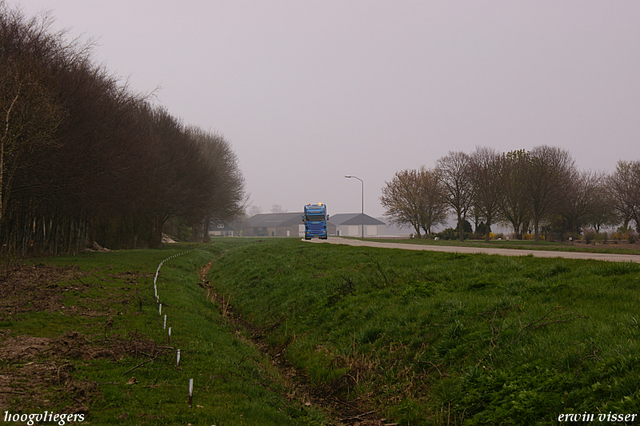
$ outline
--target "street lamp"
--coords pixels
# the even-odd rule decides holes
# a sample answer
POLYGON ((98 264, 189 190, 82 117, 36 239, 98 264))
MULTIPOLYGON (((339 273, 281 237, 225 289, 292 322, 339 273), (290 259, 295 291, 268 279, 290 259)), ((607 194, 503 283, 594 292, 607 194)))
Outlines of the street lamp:
POLYGON ((361 231, 362 239, 364 239, 364 185, 363 180, 357 177, 358 176, 349 175, 345 175, 345 178, 353 178, 358 180, 361 182, 362 192, 362 202, 361 223, 361 231))

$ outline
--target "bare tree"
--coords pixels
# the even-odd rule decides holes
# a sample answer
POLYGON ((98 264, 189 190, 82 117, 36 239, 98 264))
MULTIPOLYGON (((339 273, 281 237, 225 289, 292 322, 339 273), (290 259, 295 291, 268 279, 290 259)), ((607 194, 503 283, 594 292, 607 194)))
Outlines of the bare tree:
POLYGON ((420 183, 419 174, 417 170, 404 170, 396 173, 391 181, 385 183, 385 185, 382 189, 382 194, 380 198, 382 206, 386 209, 384 216, 389 218, 390 222, 402 226, 409 224, 414 228, 417 238, 421 238, 421 226, 420 215, 421 203, 419 191, 420 183))
POLYGON ((543 146, 533 148, 527 155, 527 164, 524 183, 529 206, 529 210, 533 224, 535 242, 539 241, 540 222, 553 213, 559 213, 563 202, 569 190, 571 181, 575 178, 576 169, 572 158, 569 152, 556 147, 543 146))
POLYGON ((636 227, 640 233, 640 161, 623 161, 621 160, 617 162, 616 170, 607 180, 607 186, 614 201, 613 205, 617 211, 626 230, 633 219, 636 223, 636 227))
POLYGON ((492 148, 478 147, 471 156, 470 168, 474 191, 474 207, 486 220, 486 228, 485 241, 490 241, 490 227, 497 218, 503 195, 503 163, 501 155, 492 148))
POLYGON ((608 177, 605 173, 597 173, 583 172, 582 175, 586 174, 587 183, 591 197, 589 203, 585 219, 586 224, 590 225, 599 233, 601 228, 606 227, 615 226, 620 223, 620 218, 615 209, 615 202, 613 196, 609 190, 607 183, 608 177))
POLYGON ((209 206, 208 214, 218 221, 231 221, 239 217, 244 210, 247 199, 245 192, 245 183, 236 154, 233 151, 230 142, 220 135, 207 133, 206 143, 202 146, 202 155, 212 169, 213 173, 213 180, 209 182, 209 206))
POLYGON ((529 215, 525 185, 524 186, 525 179, 527 155, 526 151, 521 150, 507 152, 503 157, 503 192, 504 196, 500 198, 500 217, 511 224, 518 239, 521 239, 524 232, 529 222, 529 215))
POLYGON ((244 179, 240 170, 237 158, 231 147, 230 143, 220 135, 202 131, 196 128, 190 128, 188 132, 189 137, 197 142, 200 149, 199 157, 204 161, 202 173, 207 175, 201 175, 199 179, 206 184, 201 190, 205 196, 204 210, 201 214, 206 228, 211 220, 218 222, 229 222, 239 217, 244 212, 246 199, 244 188, 244 179))
POLYGON ((382 190, 381 203, 386 209, 385 216, 389 218, 391 222, 400 225, 410 224, 416 232, 417 239, 422 237, 421 228, 428 236, 432 231, 432 227, 445 222, 447 213, 447 205, 444 198, 444 188, 437 173, 422 167, 417 170, 406 170, 396 173, 391 182, 387 182, 382 190))
POLYGON ((419 181, 419 195, 421 203, 419 218, 420 225, 424 231, 426 235, 430 235, 434 226, 445 223, 448 211, 448 206, 445 195, 445 190, 438 172, 427 169, 423 167, 418 171, 419 181))
POLYGON ((450 152, 446 156, 439 159, 436 166, 436 173, 439 175, 443 189, 445 202, 449 205, 456 215, 460 241, 464 241, 464 234, 463 225, 473 201, 473 189, 470 172, 470 159, 469 155, 463 152, 450 152))
POLYGON ((562 215, 565 220, 565 224, 569 231, 575 235, 580 233, 585 226, 592 225, 595 229, 597 233, 603 225, 612 224, 616 219, 613 208, 613 204, 604 187, 604 174, 592 171, 582 171, 576 173, 575 178, 569 182, 569 191, 566 192, 562 206, 562 215))
POLYGON ((48 18, 26 20, 17 9, 11 10, 0 0, 0 249, 20 253, 56 253, 76 251, 83 248, 88 238, 113 247, 156 246, 160 244, 163 225, 170 217, 193 227, 193 234, 206 233, 207 219, 231 220, 243 210, 245 201, 244 181, 230 144, 220 136, 187 127, 163 109, 152 107, 143 96, 134 94, 103 68, 92 63, 90 45, 81 46, 63 41, 63 34, 48 34, 48 18))
MULTIPOLYGON (((17 175, 27 169, 34 170, 42 158, 41 152, 53 143, 52 138, 62 118, 61 106, 56 103, 51 88, 53 77, 51 71, 43 61, 62 48, 46 34, 49 24, 48 18, 25 20, 18 10, 10 10, 4 3, 0 1, 0 225, 12 194, 17 175)), ((26 189, 23 182, 21 190, 26 189)))

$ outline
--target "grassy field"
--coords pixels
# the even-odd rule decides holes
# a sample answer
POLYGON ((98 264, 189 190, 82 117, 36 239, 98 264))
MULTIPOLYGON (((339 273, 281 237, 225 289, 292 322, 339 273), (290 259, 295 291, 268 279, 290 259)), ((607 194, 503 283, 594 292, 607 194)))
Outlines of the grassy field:
POLYGON ((223 239, 210 246, 171 246, 158 250, 124 251, 32 260, 28 265, 11 265, 0 272, 0 413, 84 413, 85 424, 248 425, 392 424, 405 425, 549 425, 570 414, 640 414, 640 383, 639 264, 408 251, 307 243, 294 239, 223 239), (157 282, 162 315, 154 295, 153 279, 157 266, 165 259, 157 282), (192 408, 188 403, 188 380, 194 378, 192 408), (162 327, 165 313, 172 336, 162 327), (176 367, 176 349, 181 349, 180 368, 176 367))
POLYGON ((558 416, 573 413, 633 414, 640 408, 640 335, 639 312, 640 264, 405 251, 313 244, 292 240, 268 240, 225 252, 210 270, 211 281, 232 303, 243 318, 268 330, 268 339, 328 397, 354 407, 371 418, 386 418, 401 424, 557 424, 558 416))
POLYGON ((222 316, 217 305, 208 299, 200 273, 225 247, 222 243, 211 246, 186 247, 173 245, 164 249, 82 254, 78 256, 37 259, 24 268, 14 264, 2 270, 2 301, 0 305, 0 408, 2 412, 34 414, 49 412, 60 414, 79 413, 85 415, 83 424, 102 425, 294 425, 323 424, 327 416, 304 404, 303 395, 297 395, 273 364, 222 316), (167 260, 162 266, 157 283, 162 315, 153 291, 153 278, 157 267, 162 260, 181 253, 185 254, 167 260), (189 379, 195 380, 191 408, 188 395, 189 379), (176 366, 178 348, 181 352, 180 367, 176 366), (169 343, 168 326, 173 330, 169 343), (163 327, 167 314, 167 330, 163 327))

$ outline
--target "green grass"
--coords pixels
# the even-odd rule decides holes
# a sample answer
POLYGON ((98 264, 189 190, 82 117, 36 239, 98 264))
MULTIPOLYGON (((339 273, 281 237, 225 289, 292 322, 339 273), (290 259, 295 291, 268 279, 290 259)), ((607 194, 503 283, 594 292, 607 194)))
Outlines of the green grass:
POLYGON ((208 275, 216 288, 226 296, 243 318, 270 331, 269 341, 272 346, 285 349, 284 353, 295 366, 306 371, 312 384, 341 400, 402 424, 557 424, 558 415, 566 413, 634 413, 640 405, 640 335, 639 314, 640 264, 408 251, 305 243, 290 239, 274 239, 235 248, 221 255, 208 275))
POLYGON ((61 303, 54 311, 32 311, 0 319, 1 328, 9 332, 1 346, 20 335, 49 338, 67 342, 70 331, 80 333, 86 341, 82 353, 50 351, 36 356, 34 364, 54 364, 63 377, 45 374, 25 377, 25 360, 0 361, 2 373, 17 374, 23 382, 31 380, 42 383, 32 394, 13 398, 2 409, 14 413, 37 413, 46 410, 62 413, 78 410, 88 411, 84 424, 103 425, 212 425, 294 425, 323 424, 325 416, 317 409, 285 396, 291 392, 282 376, 260 352, 219 313, 219 307, 207 297, 206 291, 199 286, 201 269, 229 246, 223 242, 209 246, 172 246, 158 250, 135 250, 104 253, 88 253, 77 256, 36 259, 35 263, 64 267, 79 265, 64 282, 57 282, 61 303), (172 332, 170 345, 153 293, 153 276, 159 263, 165 258, 194 248, 191 252, 166 261, 162 267, 157 284, 160 298, 172 332), (106 356, 86 356, 88 348, 117 348, 118 344, 131 349, 106 356), (188 406, 188 385, 190 377, 194 379, 193 407, 188 406), (181 351, 180 369, 175 366, 178 347, 181 351), (134 376, 137 384, 126 384, 134 376), (130 348, 139 346, 135 352, 130 348))
POLYGON ((307 406, 299 398, 287 399, 294 389, 269 360, 248 342, 249 332, 238 329, 219 312, 227 308, 209 300, 207 290, 216 292, 280 355, 305 374, 317 393, 340 407, 357 407, 373 419, 387 418, 387 423, 432 425, 556 424, 560 413, 634 413, 640 405, 640 371, 639 264, 395 250, 307 243, 294 239, 220 239, 211 246, 170 246, 162 249, 94 253, 34 260, 33 264, 73 266, 53 287, 38 288, 35 296, 15 294, 34 306, 43 299, 51 302, 43 309, 10 314, 4 309, 0 318, 1 347, 21 335, 52 339, 49 348, 26 359, 1 359, 0 377, 18 376, 11 389, 28 392, 9 399, 4 411, 28 413, 81 409, 84 403, 88 412, 85 424, 162 425, 284 425, 327 424, 330 420, 315 405, 307 406), (163 263, 157 287, 173 335, 169 346, 153 293, 153 274, 163 258, 193 250, 163 263), (213 288, 201 288, 200 270, 214 259, 208 278, 213 288), (188 379, 195 379, 193 407, 188 408, 188 379), (175 350, 181 348, 181 369, 175 367, 175 350), (108 357, 98 355, 105 348, 113 351, 108 357), (82 348, 71 345, 75 341, 86 341, 82 348), (22 374, 38 366, 33 376, 22 374), (26 386, 37 381, 38 389, 26 386), (126 384, 134 376, 137 384, 126 384))

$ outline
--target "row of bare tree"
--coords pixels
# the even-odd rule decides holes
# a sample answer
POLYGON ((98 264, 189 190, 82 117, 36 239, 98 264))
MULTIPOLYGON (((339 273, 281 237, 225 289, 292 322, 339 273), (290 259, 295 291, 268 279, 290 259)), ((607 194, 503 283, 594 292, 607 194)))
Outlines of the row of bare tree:
POLYGON ((26 19, 19 10, 10 8, 0 0, 0 253, 37 254, 75 252, 94 242, 107 247, 154 247, 160 245, 163 226, 172 218, 202 230, 210 220, 231 220, 242 210, 244 199, 244 181, 230 144, 221 136, 185 125, 162 108, 151 105, 147 97, 133 93, 103 68, 92 64, 89 47, 66 42, 63 33, 50 33, 49 18, 26 19))
POLYGON ((626 230, 632 221, 640 229, 640 161, 619 161, 616 170, 612 174, 578 170, 569 152, 556 147, 538 146, 529 151, 522 150, 500 153, 491 148, 479 147, 474 153, 452 152, 438 160, 434 169, 404 170, 396 173, 382 190, 381 203, 386 208, 385 216, 398 225, 411 225, 419 238, 422 232, 430 235, 434 226, 445 223, 449 214, 453 213, 457 220, 460 241, 464 239, 463 222, 472 216, 477 224, 481 218, 486 224, 485 240, 489 239, 489 226, 498 223, 509 224, 520 239, 526 231, 533 230, 535 241, 539 240, 542 225, 560 237, 581 233, 588 226, 598 231, 603 227, 622 225, 626 230))

